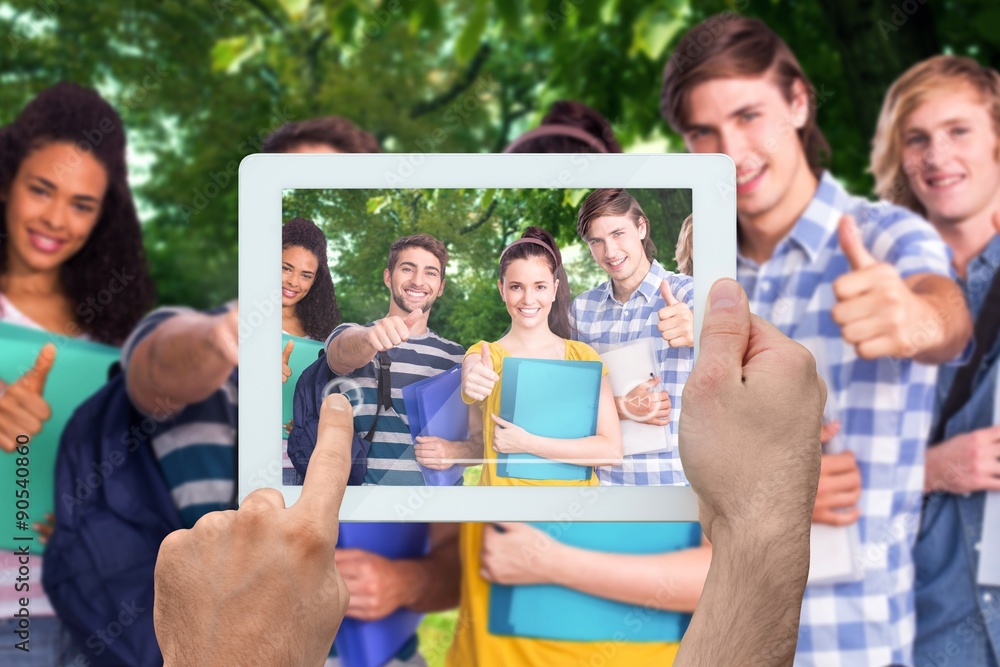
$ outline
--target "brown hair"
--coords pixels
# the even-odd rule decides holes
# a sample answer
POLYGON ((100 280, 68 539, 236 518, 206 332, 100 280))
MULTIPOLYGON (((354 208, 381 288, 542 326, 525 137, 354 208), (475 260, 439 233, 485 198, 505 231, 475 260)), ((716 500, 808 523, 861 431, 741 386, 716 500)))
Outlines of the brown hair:
POLYGON ((555 279, 559 281, 548 318, 549 329, 556 335, 566 339, 571 338, 571 329, 569 319, 569 311, 571 299, 567 276, 564 269, 560 251, 552 235, 545 230, 534 226, 529 226, 520 238, 538 242, 514 242, 501 253, 499 264, 499 277, 502 282, 507 269, 512 262, 519 259, 540 258, 544 260, 551 270, 555 279))
POLYGON ((639 227, 643 222, 646 226, 646 234, 642 241, 643 248, 647 258, 651 263, 656 257, 656 247, 651 237, 651 228, 648 218, 635 198, 623 188, 596 189, 584 201, 578 213, 578 223, 577 230, 580 237, 585 240, 592 222, 597 218, 605 216, 624 216, 629 218, 639 227))
POLYGON ((334 116, 328 116, 296 122, 287 123, 268 136, 263 143, 262 153, 284 153, 299 145, 312 143, 328 145, 343 153, 379 153, 380 149, 377 141, 373 135, 361 129, 345 118, 334 116))
POLYGON ((679 273, 686 275, 693 276, 693 215, 688 215, 682 223, 678 237, 675 255, 679 273))
POLYGON ((590 107, 578 101, 561 100, 554 103, 536 130, 521 136, 510 144, 503 152, 514 153, 621 153, 622 149, 614 134, 611 124, 599 113, 590 107), (577 136, 581 132, 585 134, 577 136))
POLYGON ((898 78, 889 89, 883 102, 872 147, 870 169, 876 180, 876 190, 879 196, 925 216, 927 211, 910 187, 907 171, 902 159, 902 132, 905 121, 932 93, 966 84, 972 87, 981 95, 983 104, 989 108, 995 134, 1000 138, 1000 73, 966 57, 939 55, 915 64, 898 78))
POLYGON ((814 88, 787 44, 762 21, 725 12, 707 19, 687 32, 677 45, 664 69, 660 108, 662 115, 676 132, 683 133, 686 125, 687 97, 698 84, 721 78, 741 78, 770 75, 789 102, 793 99, 794 83, 801 80, 809 96, 809 111, 804 126, 797 131, 811 170, 818 177, 830 155, 830 147, 816 123, 816 98, 814 88))
POLYGON ((388 257, 387 268, 391 274, 398 261, 400 253, 405 249, 415 247, 424 249, 434 255, 440 262, 441 277, 443 278, 448 260, 448 252, 443 242, 428 234, 423 233, 399 238, 392 243, 388 257))

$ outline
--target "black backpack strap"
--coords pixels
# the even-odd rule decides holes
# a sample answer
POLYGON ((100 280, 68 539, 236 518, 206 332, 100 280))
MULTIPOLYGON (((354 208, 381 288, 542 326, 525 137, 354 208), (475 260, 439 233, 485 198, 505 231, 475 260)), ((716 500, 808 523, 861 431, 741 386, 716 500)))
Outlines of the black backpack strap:
POLYGON ((371 442, 375 432, 382 409, 388 410, 392 408, 392 403, 391 394, 392 390, 391 377, 391 360, 387 352, 379 352, 376 357, 378 361, 376 370, 377 384, 377 393, 378 399, 375 416, 371 427, 369 431, 363 438, 369 442, 371 442))
POLYGON ((996 304, 1000 303, 1000 271, 996 272, 993 280, 975 324, 974 334, 975 350, 969 362, 958 370, 946 398, 943 403, 939 418, 930 441, 931 445, 943 442, 947 423, 968 401, 971 396, 973 381, 984 356, 993 346, 1000 331, 1000 308, 996 304))

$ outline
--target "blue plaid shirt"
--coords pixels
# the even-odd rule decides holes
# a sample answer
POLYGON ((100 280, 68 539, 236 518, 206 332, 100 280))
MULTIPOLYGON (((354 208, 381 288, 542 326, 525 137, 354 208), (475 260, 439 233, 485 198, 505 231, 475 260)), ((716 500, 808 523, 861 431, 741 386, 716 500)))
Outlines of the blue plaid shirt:
MULTIPOLYGON (((658 329, 658 311, 666 306, 660 291, 661 281, 666 280, 675 298, 691 307, 693 303, 693 281, 691 277, 667 271, 654 260, 649 271, 626 303, 615 300, 610 280, 578 296, 572 303, 570 317, 574 338, 594 347, 600 354, 610 346, 649 337, 655 339, 662 384, 658 391, 668 391, 672 408, 670 423, 667 427, 676 440, 678 419, 681 409, 681 395, 693 362, 693 347, 672 348, 664 341, 658 329)), ((600 483, 606 485, 689 485, 682 470, 678 447, 673 447, 672 451, 624 456, 622 466, 596 468, 600 483)))
POLYGON ((788 236, 778 243, 771 258, 761 265, 738 255, 738 279, 749 295, 751 310, 775 324, 782 332, 808 347, 817 358, 818 370, 828 383, 833 416, 841 422, 837 449, 854 452, 862 476, 861 516, 857 524, 861 545, 855 559, 864 576, 859 582, 806 586, 795 665, 837 667, 911 665, 915 629, 913 548, 919 523, 924 475, 924 455, 931 422, 937 369, 902 358, 859 359, 853 346, 845 343, 830 311, 836 302, 832 287, 835 279, 849 271, 847 259, 839 246, 837 225, 844 212, 855 215, 866 247, 878 260, 892 264, 903 278, 928 273, 952 277, 949 251, 932 226, 905 208, 849 196, 829 174, 824 174, 811 202, 788 236))

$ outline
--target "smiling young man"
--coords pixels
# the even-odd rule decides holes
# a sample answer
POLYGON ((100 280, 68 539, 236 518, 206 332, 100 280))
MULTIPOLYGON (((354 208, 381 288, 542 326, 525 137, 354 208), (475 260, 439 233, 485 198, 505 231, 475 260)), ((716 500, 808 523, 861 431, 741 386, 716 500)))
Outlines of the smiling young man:
POLYGON ((434 302, 444 293, 445 283, 444 271, 449 256, 444 244, 426 233, 399 238, 392 244, 383 278, 391 297, 387 316, 365 326, 351 323, 342 324, 331 333, 326 345, 328 362, 333 372, 355 379, 362 386, 364 407, 356 413, 357 432, 363 434, 370 430, 378 406, 377 391, 378 353, 386 353, 391 360, 392 408, 381 412, 370 449, 365 484, 423 486, 424 482, 417 457, 468 459, 482 457, 481 442, 474 441, 452 442, 434 438, 420 438, 418 443, 412 443, 400 390, 410 383, 444 372, 463 360, 464 348, 441 337, 426 327, 434 302))
MULTIPOLYGON (((693 362, 692 277, 668 271, 656 261, 649 220, 634 197, 624 189, 597 189, 586 198, 578 214, 578 233, 587 245, 595 261, 608 275, 608 281, 576 297, 571 308, 571 323, 575 338, 600 349, 645 338, 655 339, 659 375, 640 385, 627 395, 615 397, 619 418, 668 428, 676 438, 678 420, 670 418, 681 410, 681 393, 693 362)), ((625 455, 621 466, 596 468, 601 484, 618 485, 686 485, 677 447, 667 452, 625 455)))
POLYGON ((981 328, 999 305, 990 293, 1000 268, 1000 74, 968 57, 938 56, 914 65, 893 84, 884 101, 872 152, 872 168, 880 195, 927 217, 952 249, 954 266, 970 309, 976 314, 978 358, 970 359, 968 368, 942 367, 937 384, 936 417, 927 457, 925 491, 928 495, 915 552, 917 627, 915 654, 919 664, 947 664, 956 667, 996 667, 1000 662, 1000 587, 981 584, 977 579, 979 559, 1000 557, 982 548, 987 491, 1000 491, 1000 426, 994 423, 1000 352, 1000 337, 990 342, 981 328), (949 394, 964 387, 964 392, 951 399, 949 394))
POLYGON ((665 68, 661 112, 692 152, 722 152, 733 158, 737 168, 738 277, 748 293, 752 309, 811 350, 830 389, 828 413, 840 429, 825 454, 813 522, 841 525, 856 523, 861 545, 852 560, 859 573, 836 582, 806 587, 795 665, 870 665, 911 664, 915 622, 913 552, 922 498, 924 457, 937 369, 924 365, 948 362, 962 351, 971 333, 971 319, 951 272, 947 248, 930 225, 908 210, 851 196, 820 165, 828 147, 816 124, 813 88, 787 45, 760 21, 725 13, 707 20, 683 37, 665 68))

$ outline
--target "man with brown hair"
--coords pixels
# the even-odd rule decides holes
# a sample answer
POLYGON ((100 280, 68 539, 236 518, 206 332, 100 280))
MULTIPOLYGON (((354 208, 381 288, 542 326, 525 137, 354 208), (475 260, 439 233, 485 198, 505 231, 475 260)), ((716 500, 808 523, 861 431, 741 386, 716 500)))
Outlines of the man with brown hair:
POLYGON ((906 209, 849 196, 821 165, 829 149, 816 123, 816 98, 811 84, 787 45, 761 21, 726 13, 703 22, 683 37, 665 69, 660 111, 693 152, 723 152, 737 163, 738 278, 748 293, 752 309, 811 350, 829 387, 826 419, 829 423, 813 522, 854 527, 859 543, 848 562, 838 562, 833 576, 808 584, 803 604, 796 665, 911 665, 915 623, 913 550, 922 499, 924 456, 937 369, 922 364, 944 364, 961 352, 972 330, 969 315, 951 272, 947 249, 929 224, 906 209))

